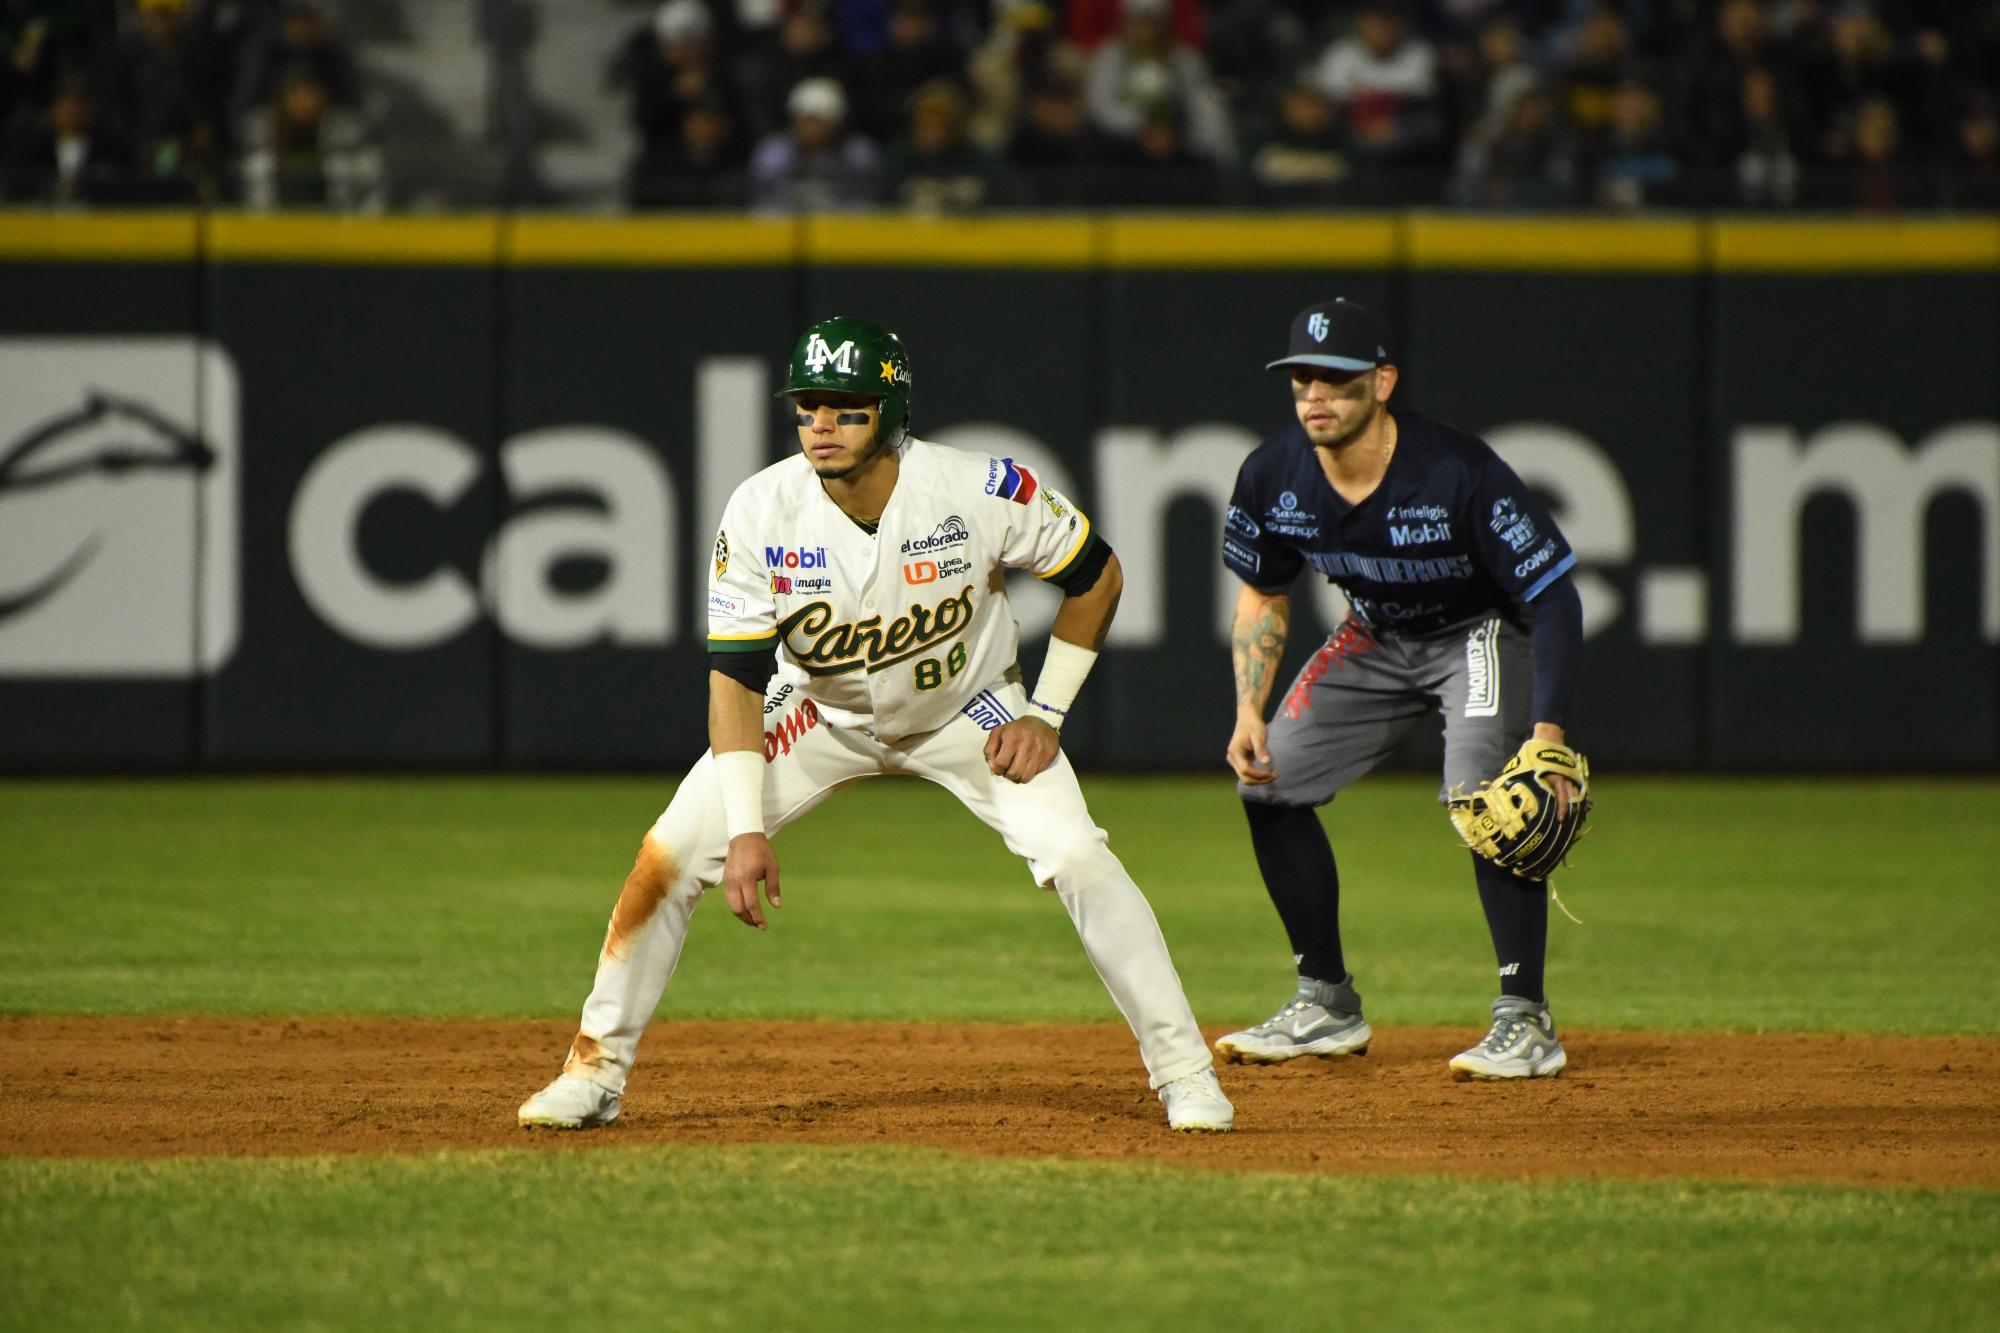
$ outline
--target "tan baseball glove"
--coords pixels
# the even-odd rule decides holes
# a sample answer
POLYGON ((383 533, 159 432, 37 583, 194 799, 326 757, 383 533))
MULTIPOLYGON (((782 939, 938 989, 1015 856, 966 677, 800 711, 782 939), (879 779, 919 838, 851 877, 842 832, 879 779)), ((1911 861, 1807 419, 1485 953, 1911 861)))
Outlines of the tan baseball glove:
POLYGON ((1589 797, 1589 764, 1584 756, 1564 744, 1530 739, 1506 762, 1499 774, 1468 795, 1454 788, 1448 802, 1448 812, 1460 836, 1475 853, 1528 880, 1545 880, 1564 860, 1572 846, 1586 832, 1591 803, 1589 797), (1573 786, 1566 811, 1558 812, 1559 800, 1547 779, 1552 776, 1566 777, 1573 786))

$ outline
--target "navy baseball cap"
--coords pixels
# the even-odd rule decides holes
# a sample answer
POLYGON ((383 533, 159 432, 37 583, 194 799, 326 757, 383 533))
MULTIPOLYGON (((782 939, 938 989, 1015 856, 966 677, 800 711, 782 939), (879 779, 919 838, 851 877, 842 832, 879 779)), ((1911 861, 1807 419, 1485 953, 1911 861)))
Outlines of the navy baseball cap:
POLYGON ((1341 297, 1305 308, 1292 320, 1287 357, 1267 364, 1267 370, 1298 365, 1350 371, 1369 370, 1390 360, 1381 320, 1366 307, 1341 297))

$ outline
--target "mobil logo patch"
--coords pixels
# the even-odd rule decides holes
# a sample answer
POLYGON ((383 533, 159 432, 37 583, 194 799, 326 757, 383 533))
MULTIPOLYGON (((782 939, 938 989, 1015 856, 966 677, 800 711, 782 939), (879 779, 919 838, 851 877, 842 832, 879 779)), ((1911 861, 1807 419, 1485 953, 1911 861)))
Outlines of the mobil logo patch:
POLYGON ((766 567, 770 569, 824 569, 828 565, 824 547, 804 548, 774 547, 766 546, 764 550, 766 567))
POLYGON ((239 637, 239 391, 234 363, 218 344, 190 338, 0 338, 0 675, 189 678, 217 670, 232 657, 239 637))

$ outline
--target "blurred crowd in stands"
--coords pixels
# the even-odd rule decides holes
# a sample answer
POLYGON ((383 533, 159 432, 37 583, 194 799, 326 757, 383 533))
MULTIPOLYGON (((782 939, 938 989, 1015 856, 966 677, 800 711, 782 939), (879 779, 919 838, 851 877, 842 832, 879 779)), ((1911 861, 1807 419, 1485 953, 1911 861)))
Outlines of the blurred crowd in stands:
POLYGON ((233 200, 255 207, 297 207, 363 211, 381 207, 385 189, 381 159, 360 110, 361 83, 356 60, 337 32, 334 11, 322 0, 0 0, 0 123, 7 133, 0 165, 0 196, 11 202, 145 206, 170 206, 233 200))
MULTIPOLYGON (((1788 208, 1993 210, 2000 207, 2000 0, 669 0, 630 9, 629 32, 606 35, 606 86, 626 104, 638 146, 622 191, 630 208, 718 208, 781 212, 881 208, 950 213, 988 208, 1457 206, 1501 209, 1788 208)), ((0 194, 11 200, 107 204, 236 201, 259 207, 379 208, 389 190, 360 96, 361 77, 331 0, 0 0, 0 194)))

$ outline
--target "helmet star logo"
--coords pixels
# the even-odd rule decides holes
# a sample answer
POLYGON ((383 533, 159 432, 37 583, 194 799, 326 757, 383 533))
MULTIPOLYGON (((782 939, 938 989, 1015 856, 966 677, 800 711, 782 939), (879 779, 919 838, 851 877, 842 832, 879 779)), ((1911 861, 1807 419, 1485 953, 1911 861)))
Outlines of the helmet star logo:
POLYGON ((882 381, 894 383, 894 370, 891 361, 880 361, 880 374, 882 381))

